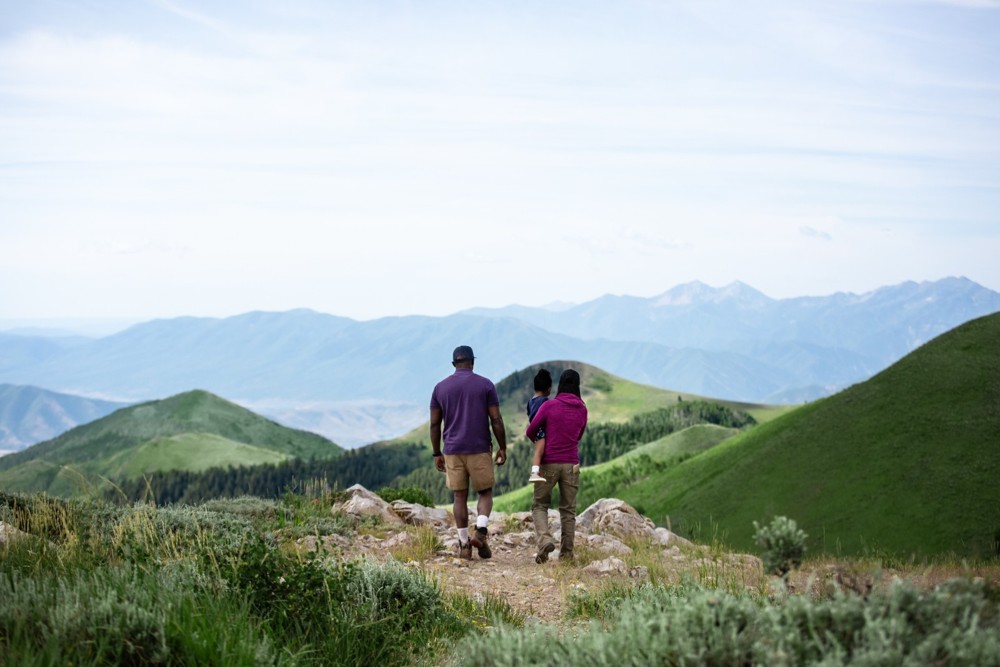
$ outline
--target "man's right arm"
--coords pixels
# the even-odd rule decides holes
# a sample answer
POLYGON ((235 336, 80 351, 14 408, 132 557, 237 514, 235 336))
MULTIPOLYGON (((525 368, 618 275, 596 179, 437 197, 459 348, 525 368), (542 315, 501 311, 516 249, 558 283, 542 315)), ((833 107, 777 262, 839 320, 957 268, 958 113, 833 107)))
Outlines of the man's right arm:
POLYGON ((491 427, 498 444, 498 450, 496 456, 496 461, 498 465, 503 465, 506 461, 506 451, 507 445, 505 427, 498 405, 491 405, 488 409, 488 413, 491 427))
POLYGON ((430 411, 430 437, 432 448, 432 454, 435 460, 435 464, 438 470, 444 471, 444 460, 441 448, 442 418, 442 410, 439 408, 432 407, 430 411))

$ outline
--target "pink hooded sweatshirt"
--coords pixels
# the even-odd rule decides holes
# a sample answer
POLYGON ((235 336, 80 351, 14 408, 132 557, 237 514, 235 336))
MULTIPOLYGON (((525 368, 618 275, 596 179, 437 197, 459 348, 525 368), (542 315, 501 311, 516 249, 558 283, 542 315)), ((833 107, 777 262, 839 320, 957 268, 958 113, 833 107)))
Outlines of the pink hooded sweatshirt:
POLYGON ((585 431, 588 415, 586 405, 582 399, 571 393, 560 393, 554 398, 543 403, 527 428, 526 435, 532 441, 539 431, 545 429, 545 447, 542 459, 543 464, 565 463, 572 464, 579 464, 579 442, 585 431))

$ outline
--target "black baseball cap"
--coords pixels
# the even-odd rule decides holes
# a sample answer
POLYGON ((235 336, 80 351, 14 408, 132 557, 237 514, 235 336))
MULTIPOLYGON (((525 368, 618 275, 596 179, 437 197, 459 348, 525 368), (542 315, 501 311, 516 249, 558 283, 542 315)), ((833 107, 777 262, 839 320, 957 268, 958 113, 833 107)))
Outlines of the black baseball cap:
POLYGON ((463 361, 471 361, 475 359, 473 349, 467 345, 462 345, 455 348, 453 352, 453 363, 463 361))

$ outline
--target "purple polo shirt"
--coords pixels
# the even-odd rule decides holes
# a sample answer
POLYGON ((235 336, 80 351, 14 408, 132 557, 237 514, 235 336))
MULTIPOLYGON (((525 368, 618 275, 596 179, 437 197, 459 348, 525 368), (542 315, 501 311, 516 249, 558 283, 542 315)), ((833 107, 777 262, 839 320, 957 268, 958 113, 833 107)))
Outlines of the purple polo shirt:
POLYGON ((489 406, 498 406, 500 402, 493 382, 486 378, 476 374, 470 369, 458 368, 455 373, 437 384, 432 393, 430 404, 431 409, 441 408, 443 419, 443 453, 448 454, 470 454, 492 451, 491 433, 488 412, 489 406))

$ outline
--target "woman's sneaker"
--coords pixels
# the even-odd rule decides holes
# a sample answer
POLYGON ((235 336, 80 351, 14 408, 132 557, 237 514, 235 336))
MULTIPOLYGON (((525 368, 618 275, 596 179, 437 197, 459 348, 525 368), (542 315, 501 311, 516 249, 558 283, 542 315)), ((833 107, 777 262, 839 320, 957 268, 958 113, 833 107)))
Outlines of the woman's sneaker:
POLYGON ((544 477, 542 477, 539 473, 532 472, 529 477, 529 483, 542 483, 546 481, 544 477))

